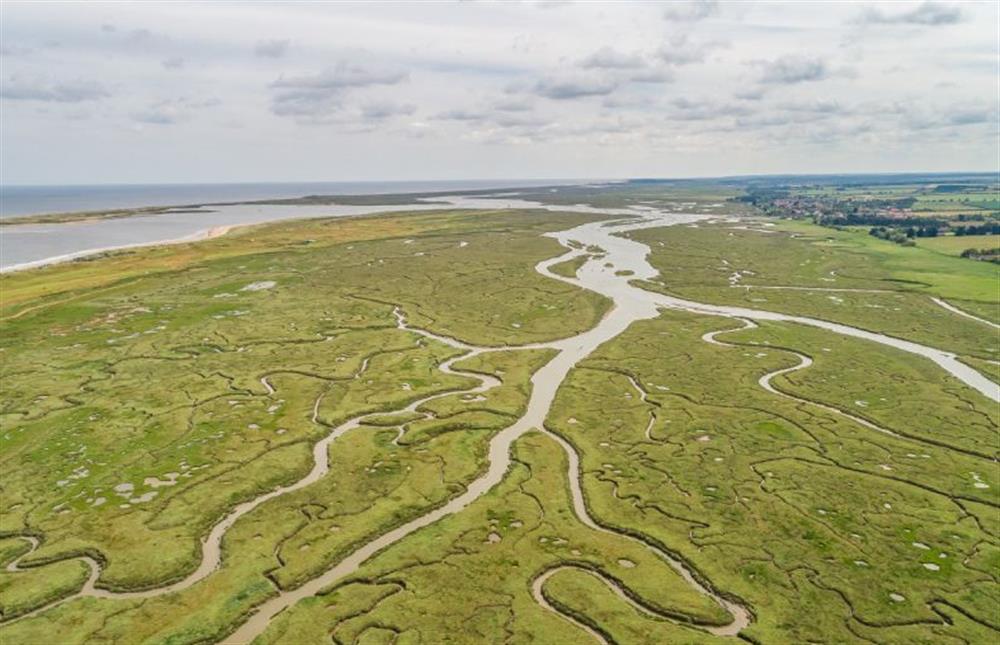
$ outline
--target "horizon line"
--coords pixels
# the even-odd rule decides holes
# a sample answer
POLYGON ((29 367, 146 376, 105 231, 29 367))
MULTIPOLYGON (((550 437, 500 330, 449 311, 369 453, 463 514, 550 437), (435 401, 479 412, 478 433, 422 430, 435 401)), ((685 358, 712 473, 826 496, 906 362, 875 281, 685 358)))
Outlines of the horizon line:
POLYGON ((75 187, 173 186, 207 186, 324 184, 428 183, 433 182, 513 182, 522 181, 535 183, 544 182, 560 182, 564 185, 592 182, 616 183, 634 181, 674 181, 746 179, 750 178, 817 177, 913 176, 996 175, 1000 180, 1000 169, 992 170, 959 170, 937 171, 904 170, 896 171, 836 172, 784 172, 711 175, 669 176, 640 175, 617 177, 592 177, 562 178, 554 177, 532 178, 523 177, 446 179, 436 178, 412 179, 341 179, 277 180, 203 181, 134 182, 60 183, 0 183, 0 188, 75 187))

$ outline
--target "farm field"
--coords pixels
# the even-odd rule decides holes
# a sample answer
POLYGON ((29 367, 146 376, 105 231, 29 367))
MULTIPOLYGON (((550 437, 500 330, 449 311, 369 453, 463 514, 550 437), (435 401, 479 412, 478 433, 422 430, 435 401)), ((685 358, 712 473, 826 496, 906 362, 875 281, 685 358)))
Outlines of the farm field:
POLYGON ((996 637, 1000 419, 994 397, 920 355, 874 340, 783 320, 682 308, 657 292, 708 305, 732 305, 828 320, 953 352, 980 373, 996 379, 994 266, 806 224, 741 217, 726 193, 663 190, 651 212, 652 188, 607 198, 635 215, 515 210, 451 210, 265 224, 199 243, 119 252, 2 277, 0 456, 0 639, 5 643, 133 643, 518 642, 771 642, 984 642, 996 637))
POLYGON ((941 236, 933 238, 923 238, 918 241, 918 245, 944 254, 957 256, 967 249, 988 249, 1000 247, 1000 235, 969 235, 967 236, 941 236))

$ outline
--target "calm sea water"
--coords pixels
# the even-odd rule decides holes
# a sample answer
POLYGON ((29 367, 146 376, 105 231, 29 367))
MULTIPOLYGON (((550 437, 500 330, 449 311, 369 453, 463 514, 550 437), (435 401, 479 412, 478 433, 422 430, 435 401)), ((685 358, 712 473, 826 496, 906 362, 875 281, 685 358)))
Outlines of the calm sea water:
POLYGON ((308 195, 349 195, 452 191, 535 186, 574 183, 579 182, 563 180, 468 180, 462 181, 331 182, 289 183, 190 184, 29 186, 0 186, 0 218, 49 213, 59 213, 153 206, 163 206, 302 197, 308 195))
MULTIPOLYGON (((347 216, 378 212, 440 209, 441 205, 423 204, 382 206, 316 205, 273 205, 235 204, 188 212, 144 215, 113 219, 51 224, 28 224, 0 227, 0 270, 23 269, 55 261, 81 257, 103 250, 203 238, 214 228, 300 218, 347 216)), ((84 187, 4 188, 4 201, 20 205, 20 215, 48 212, 61 212, 155 205, 180 205, 220 201, 234 201, 303 196, 313 194, 370 194, 502 189, 554 184, 550 181, 505 181, 409 182, 242 185, 84 187)), ((13 207, 7 217, 16 217, 13 207)))

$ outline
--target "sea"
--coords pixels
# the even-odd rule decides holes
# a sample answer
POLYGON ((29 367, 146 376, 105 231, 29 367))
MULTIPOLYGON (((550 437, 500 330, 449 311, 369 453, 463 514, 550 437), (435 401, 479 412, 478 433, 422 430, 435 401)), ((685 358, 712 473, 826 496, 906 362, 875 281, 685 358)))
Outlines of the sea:
POLYGON ((257 183, 157 184, 58 185, 0 185, 0 218, 42 214, 134 208, 150 206, 167 206, 293 198, 311 195, 359 195, 462 191, 469 190, 510 188, 584 183, 584 180, 527 180, 376 181, 352 182, 257 183))
MULTIPOLYGON (((25 224, 0 226, 0 271, 24 270, 55 262, 71 260, 104 251, 163 243, 203 239, 220 228, 290 219, 360 215, 378 212, 427 210, 441 207, 433 204, 385 205, 286 205, 230 204, 199 209, 107 219, 50 224, 25 224)), ((471 180, 467 181, 330 182, 322 183, 135 185, 109 186, 0 186, 1 216, 13 224, 18 216, 154 206, 174 206, 291 198, 313 195, 360 195, 435 192, 455 192, 484 189, 511 190, 536 186, 573 185, 586 182, 566 180, 471 180)))

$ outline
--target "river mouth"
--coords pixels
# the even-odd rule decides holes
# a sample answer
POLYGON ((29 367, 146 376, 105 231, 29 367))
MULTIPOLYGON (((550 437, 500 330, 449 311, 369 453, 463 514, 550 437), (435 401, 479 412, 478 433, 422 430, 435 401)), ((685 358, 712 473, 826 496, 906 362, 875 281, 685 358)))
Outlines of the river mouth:
MULTIPOLYGON (((703 304, 647 291, 635 285, 632 280, 653 279, 659 274, 647 261, 648 247, 622 234, 643 228, 696 223, 711 216, 657 211, 649 208, 595 209, 588 207, 547 207, 530 201, 454 198, 449 201, 454 208, 544 208, 548 210, 600 213, 616 219, 594 221, 565 231, 547 234, 567 248, 562 255, 539 262, 534 269, 542 275, 602 294, 613 302, 613 307, 593 329, 558 341, 513 347, 478 347, 406 325, 405 313, 395 308, 398 326, 466 352, 440 365, 441 372, 471 374, 451 371, 454 362, 487 351, 548 348, 557 353, 531 377, 532 390, 525 412, 516 422, 494 435, 489 444, 488 470, 449 502, 365 543, 330 569, 295 589, 283 591, 259 606, 225 643, 248 643, 262 633, 278 613, 357 571, 370 558, 414 532, 464 508, 488 492, 504 478, 511 464, 510 450, 513 442, 531 430, 542 430, 557 391, 575 365, 636 322, 657 317, 662 308, 679 309, 700 314, 732 318, 794 322, 888 346, 925 357, 994 401, 1000 401, 1000 387, 946 352, 907 341, 831 322, 759 310, 703 304), (552 272, 551 267, 588 254, 596 246, 604 252, 598 257, 590 255, 572 278, 552 272)), ((365 414, 332 429, 313 449, 314 468, 300 481, 268 492, 235 508, 214 526, 203 541, 201 565, 183 580, 163 587, 132 593, 109 592, 96 587, 100 572, 100 564, 88 558, 92 574, 79 595, 111 599, 148 598, 185 589, 212 574, 221 564, 221 542, 236 520, 272 499, 302 488, 322 478, 329 466, 328 450, 338 437, 359 427, 365 414)), ((753 613, 743 604, 715 590, 681 560, 659 549, 656 553, 682 575, 696 590, 712 598, 732 615, 732 622, 712 633, 733 637, 751 622, 753 613)), ((574 509, 579 520, 596 530, 610 531, 589 516, 579 485, 578 456, 571 446, 556 435, 549 434, 567 453, 570 464, 569 482, 574 492, 574 509)), ((479 385, 461 392, 473 397, 500 383, 496 378, 478 375, 479 385)), ((433 396, 393 412, 414 411, 433 396)), ((262 384, 273 393, 273 387, 263 379, 262 384)), ((52 608, 51 603, 32 614, 52 608)))

